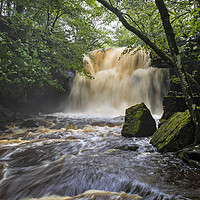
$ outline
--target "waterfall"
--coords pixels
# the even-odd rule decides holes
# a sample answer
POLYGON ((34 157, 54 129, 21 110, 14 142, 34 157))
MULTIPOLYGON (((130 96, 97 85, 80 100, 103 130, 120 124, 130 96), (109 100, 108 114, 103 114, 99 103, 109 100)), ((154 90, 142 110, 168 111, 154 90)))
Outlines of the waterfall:
POLYGON ((72 87, 68 102, 68 111, 77 112, 112 114, 124 114, 126 108, 137 103, 144 102, 153 114, 162 114, 162 99, 164 95, 166 95, 169 89, 169 72, 165 69, 159 69, 150 67, 150 60, 148 55, 142 50, 134 51, 124 54, 123 53, 126 48, 110 48, 105 50, 97 50, 90 52, 90 55, 85 55, 83 61, 85 69, 89 70, 94 79, 90 79, 77 74, 72 87))

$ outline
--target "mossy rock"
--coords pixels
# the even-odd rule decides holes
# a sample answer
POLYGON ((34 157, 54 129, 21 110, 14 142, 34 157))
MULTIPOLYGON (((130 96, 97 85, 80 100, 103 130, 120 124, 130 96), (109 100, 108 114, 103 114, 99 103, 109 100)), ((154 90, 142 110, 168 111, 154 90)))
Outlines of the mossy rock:
POLYGON ((172 152, 177 151, 193 143, 194 141, 194 127, 188 110, 184 111, 186 112, 178 112, 173 115, 161 125, 158 129, 153 135, 151 140, 150 143, 156 147, 159 152, 172 152))
POLYGON ((145 137, 152 136, 153 134, 156 130, 156 125, 155 121, 152 116, 149 110, 144 103, 141 103, 126 109, 125 119, 125 123, 123 125, 122 132, 122 136, 129 137, 145 137))

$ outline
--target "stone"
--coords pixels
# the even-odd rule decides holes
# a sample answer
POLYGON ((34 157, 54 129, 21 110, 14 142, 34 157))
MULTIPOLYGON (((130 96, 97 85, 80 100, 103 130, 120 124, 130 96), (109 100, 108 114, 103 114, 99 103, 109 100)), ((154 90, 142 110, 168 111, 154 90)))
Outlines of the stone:
POLYGON ((138 104, 127 109, 126 110, 125 119, 125 123, 123 124, 122 133, 121 131, 122 136, 129 137, 145 137, 152 136, 153 134, 156 130, 156 123, 151 114, 149 110, 143 102, 140 104, 138 104))
POLYGON ((178 157, 182 159, 184 161, 191 167, 200 168, 200 145, 195 145, 197 146, 191 146, 183 149, 178 152, 178 157))
POLYGON ((9 109, 0 105, 0 123, 2 126, 3 127, 5 125, 9 124, 15 119, 15 115, 14 112, 13 112, 9 109))
POLYGON ((22 128, 23 127, 28 128, 39 127, 38 122, 37 122, 33 119, 29 119, 27 120, 26 120, 22 123, 20 127, 22 128))
MULTIPOLYGON (((171 116, 175 113, 178 112, 183 112, 187 110, 187 105, 186 107, 185 99, 182 93, 178 92, 176 92, 170 91, 167 96, 164 96, 163 99, 163 113, 162 117, 160 121, 161 124, 171 116)), ((193 98, 196 105, 199 106, 200 106, 200 98, 197 94, 193 94, 193 98)))
POLYGON ((52 196, 48 196, 40 198, 26 198, 23 200, 78 200, 82 199, 99 200, 111 200, 115 199, 126 200, 138 200, 142 199, 142 197, 136 194, 128 194, 124 192, 112 192, 100 190, 89 190, 81 194, 74 197, 64 196, 66 197, 52 196))
MULTIPOLYGON (((5 125, 1 125, 0 123, 0 132, 3 131, 4 131, 8 129, 5 125)), ((1 136, 1 132, 0 134, 1 136)))
POLYGON ((125 151, 137 151, 139 147, 139 146, 135 144, 136 145, 123 145, 118 147, 118 149, 125 151))
POLYGON ((184 148, 185 147, 192 144, 194 141, 194 127, 188 110, 184 111, 186 112, 178 112, 174 114, 167 120, 163 123, 153 135, 151 140, 150 141, 151 144, 156 147, 159 152, 174 152, 184 148))
POLYGON ((78 129, 76 124, 67 124, 65 127, 66 130, 77 130, 78 129))

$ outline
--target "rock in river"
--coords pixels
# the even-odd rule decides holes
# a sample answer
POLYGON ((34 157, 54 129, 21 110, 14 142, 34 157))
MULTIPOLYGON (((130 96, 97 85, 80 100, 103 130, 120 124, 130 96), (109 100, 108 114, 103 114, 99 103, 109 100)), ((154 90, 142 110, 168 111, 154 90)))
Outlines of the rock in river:
POLYGON ((91 190, 87 191, 82 194, 78 195, 74 197, 70 197, 68 196, 64 197, 52 196, 41 198, 27 198, 23 200, 89 200, 111 200, 115 199, 126 200, 138 200, 142 199, 142 197, 138 195, 134 194, 131 195, 124 192, 116 193, 118 192, 113 192, 97 190, 91 190))
POLYGON ((189 166, 197 168, 200 168, 200 145, 195 145, 197 146, 191 146, 183 149, 178 152, 178 156, 187 163, 188 163, 189 166))
POLYGON ((125 122, 123 125, 122 132, 122 136, 129 137, 145 137, 152 136, 153 134, 156 130, 156 125, 155 121, 152 116, 149 110, 144 103, 142 103, 131 107, 126 110, 125 121, 125 122))
POLYGON ((166 122, 162 124, 158 130, 154 133, 150 142, 152 144, 156 147, 159 152, 172 152, 177 151, 193 143, 194 139, 194 127, 188 110, 184 111, 186 112, 178 112, 171 116, 166 122))

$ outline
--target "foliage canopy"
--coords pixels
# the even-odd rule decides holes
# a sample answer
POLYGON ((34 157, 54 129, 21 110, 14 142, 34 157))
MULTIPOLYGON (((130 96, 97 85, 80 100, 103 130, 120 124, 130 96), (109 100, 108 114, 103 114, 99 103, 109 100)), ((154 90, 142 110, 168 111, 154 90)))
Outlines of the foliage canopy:
MULTIPOLYGON (((106 31, 99 27, 103 21, 99 21, 103 14, 100 9, 95 9, 84 1, 74 0, 46 0, 42 1, 38 0, 1 0, 0 5, 0 87, 0 96, 4 99, 11 99, 14 101, 24 101, 32 89, 37 89, 49 87, 53 87, 63 91, 65 90, 65 83, 59 77, 64 77, 67 79, 69 74, 74 71, 86 75, 90 75, 82 66, 82 58, 83 54, 91 50, 102 47, 103 43, 109 41, 106 31)), ((93 2, 89 2, 94 6, 97 5, 93 2)))
MULTIPOLYGON (((82 57, 84 53, 96 49, 112 46, 116 47, 125 46, 132 48, 136 46, 141 46, 149 50, 149 47, 141 40, 122 26, 115 18, 113 14, 109 13, 97 0, 86 0, 82 1, 78 0, 42 0, 0 0, 0 7, 0 94, 1 98, 13 98, 13 101, 21 101, 25 99, 32 89, 51 87, 64 91, 66 87, 64 81, 61 77, 68 77, 71 71, 75 71, 82 74, 89 75, 82 66, 82 57)), ((178 43, 182 57, 186 59, 199 60, 199 53, 198 48, 200 24, 200 9, 198 0, 165 0, 171 16, 171 21, 178 43)), ((170 54, 169 46, 167 40, 154 0, 110 0, 111 5, 119 9, 130 24, 138 29, 163 51, 168 55, 170 54)), ((151 50, 153 60, 159 57, 151 50)), ((196 71, 200 67, 196 65, 196 71)))

